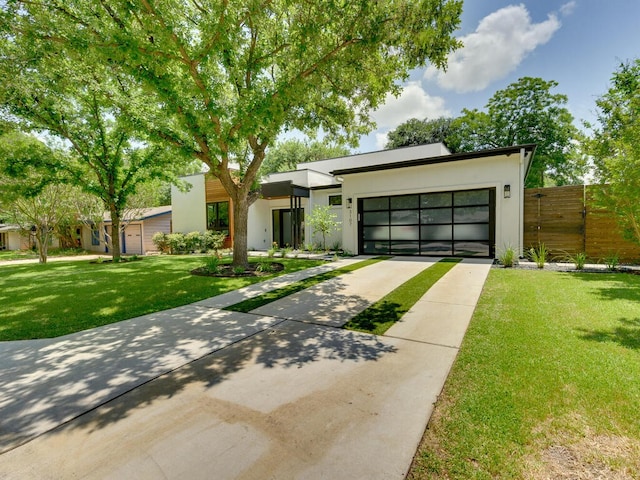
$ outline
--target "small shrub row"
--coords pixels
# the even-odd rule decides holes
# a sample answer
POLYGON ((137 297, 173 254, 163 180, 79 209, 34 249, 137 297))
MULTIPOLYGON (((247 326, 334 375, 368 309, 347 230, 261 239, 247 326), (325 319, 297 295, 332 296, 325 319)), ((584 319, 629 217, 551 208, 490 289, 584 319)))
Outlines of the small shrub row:
POLYGON ((212 250, 216 251, 222 248, 226 237, 225 233, 209 231, 203 232, 194 231, 187 233, 169 233, 158 232, 153 235, 152 240, 157 249, 162 253, 174 254, 197 253, 204 253, 212 250))

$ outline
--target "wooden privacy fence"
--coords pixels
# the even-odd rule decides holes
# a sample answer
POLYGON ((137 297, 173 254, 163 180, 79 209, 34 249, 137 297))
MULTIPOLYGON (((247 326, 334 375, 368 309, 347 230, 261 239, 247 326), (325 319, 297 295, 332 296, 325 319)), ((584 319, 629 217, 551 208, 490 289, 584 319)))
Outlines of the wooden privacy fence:
POLYGON ((640 258, 640 246, 624 239, 614 217, 610 212, 596 208, 593 204, 593 187, 581 185, 557 187, 525 189, 524 212, 524 247, 528 248, 543 242, 553 257, 561 257, 584 251, 591 261, 602 259, 613 254, 618 255, 621 262, 637 262, 640 258))

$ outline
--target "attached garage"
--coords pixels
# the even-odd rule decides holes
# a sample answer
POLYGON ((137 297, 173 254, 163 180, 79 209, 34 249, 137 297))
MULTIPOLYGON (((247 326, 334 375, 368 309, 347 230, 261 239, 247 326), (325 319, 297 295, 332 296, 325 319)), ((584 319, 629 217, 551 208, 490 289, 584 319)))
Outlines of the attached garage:
POLYGON ((365 254, 483 257, 492 258, 495 254, 495 188, 480 189, 364 198, 358 199, 359 246, 358 251, 365 254))
POLYGON ((364 154, 372 160, 370 165, 338 169, 331 172, 342 183, 343 211, 342 234, 344 248, 357 254, 372 254, 470 257, 493 258, 507 247, 522 248, 523 206, 523 185, 535 148, 534 144, 468 153, 442 155, 376 164, 376 154, 364 154))

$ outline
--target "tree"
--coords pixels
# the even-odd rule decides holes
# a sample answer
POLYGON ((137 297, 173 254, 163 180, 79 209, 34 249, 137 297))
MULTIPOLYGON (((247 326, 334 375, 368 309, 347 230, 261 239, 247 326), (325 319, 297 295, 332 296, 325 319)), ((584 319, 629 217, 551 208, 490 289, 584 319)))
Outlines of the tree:
POLYGON ((326 236, 330 234, 336 230, 340 224, 337 220, 337 215, 331 211, 331 205, 327 205, 325 206, 315 206, 311 214, 307 217, 307 221, 311 227, 314 233, 321 233, 323 241, 322 246, 323 250, 326 250, 326 236))
POLYGON ((556 81, 546 81, 539 78, 523 77, 503 90, 497 91, 486 104, 486 112, 464 109, 461 116, 453 122, 453 132, 448 138, 448 144, 453 150, 461 152, 526 144, 536 144, 537 148, 526 182, 526 187, 543 187, 546 180, 558 185, 562 185, 580 182, 585 167, 574 150, 581 136, 573 123, 573 117, 565 106, 568 97, 550 92, 558 85, 556 81))
MULTIPOLYGON (((11 1, 0 24, 0 76, 4 79, 0 86, 0 105, 27 129, 62 139, 62 146, 70 153, 55 167, 61 174, 61 181, 80 186, 85 192, 95 195, 102 200, 104 209, 109 211, 112 221, 112 254, 115 261, 120 259, 120 221, 129 198, 146 182, 155 178, 169 180, 173 178, 172 167, 177 161, 166 154, 165 150, 151 144, 129 112, 144 109, 146 100, 143 90, 113 65, 100 63, 97 58, 89 59, 91 51, 76 51, 62 39, 66 34, 53 23, 46 34, 33 29, 30 23, 33 19, 11 1)), ((43 169, 55 168, 47 164, 43 169)))
POLYGON ((55 153, 40 141, 35 138, 16 131, 0 135, 0 215, 19 226, 23 235, 30 235, 34 237, 39 254, 39 263, 47 263, 48 248, 55 230, 60 226, 75 219, 75 213, 70 200, 71 196, 69 187, 57 183, 55 172, 42 173, 38 165, 54 164, 55 153))
POLYGON ((305 142, 295 139, 290 139, 278 143, 271 147, 266 151, 265 158, 261 168, 262 176, 271 173, 295 170, 298 163, 312 162, 324 159, 346 156, 352 152, 346 147, 341 145, 318 141, 305 142))
POLYGON ((597 116, 599 127, 594 129, 592 138, 587 142, 587 152, 592 156, 598 181, 605 187, 600 189, 596 198, 603 206, 614 212, 626 238, 640 244, 640 169, 640 58, 621 64, 613 75, 609 90, 596 101, 598 112, 597 116))
POLYGON ((387 134, 388 140, 385 147, 389 149, 410 146, 437 143, 443 143, 447 144, 447 139, 452 133, 453 118, 441 117, 434 119, 427 119, 421 120, 414 118, 408 120, 400 125, 387 134))
POLYGON ((429 61, 443 68, 448 54, 460 44, 452 36, 460 21, 462 0, 361 0, 322 2, 274 0, 266 3, 254 0, 214 1, 80 0, 60 2, 38 2, 7 0, 7 24, 37 36, 42 45, 64 44, 76 51, 71 61, 104 64, 120 69, 144 87, 146 98, 144 108, 131 109, 128 114, 159 140, 206 163, 228 192, 234 204, 234 266, 247 266, 247 229, 248 207, 257 197, 258 174, 267 150, 281 132, 296 129, 309 134, 321 129, 331 138, 341 138, 351 144, 374 127, 368 114, 382 103, 389 92, 399 94, 399 80, 407 77, 409 71, 429 61))

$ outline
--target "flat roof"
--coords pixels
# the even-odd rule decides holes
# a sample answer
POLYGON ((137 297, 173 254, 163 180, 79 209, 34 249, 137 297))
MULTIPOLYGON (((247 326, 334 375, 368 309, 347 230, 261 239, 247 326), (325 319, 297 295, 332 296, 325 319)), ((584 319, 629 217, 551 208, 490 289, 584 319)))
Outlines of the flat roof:
MULTIPOLYGON (((507 147, 469 152, 464 152, 455 154, 433 157, 422 158, 397 162, 334 170, 330 173, 335 176, 377 171, 403 168, 433 164, 445 163, 459 161, 503 155, 508 155, 519 153, 521 149, 532 153, 528 158, 532 157, 536 147, 536 144, 527 144, 507 147)), ((531 163, 530 159, 525 170, 527 174, 531 163)))

